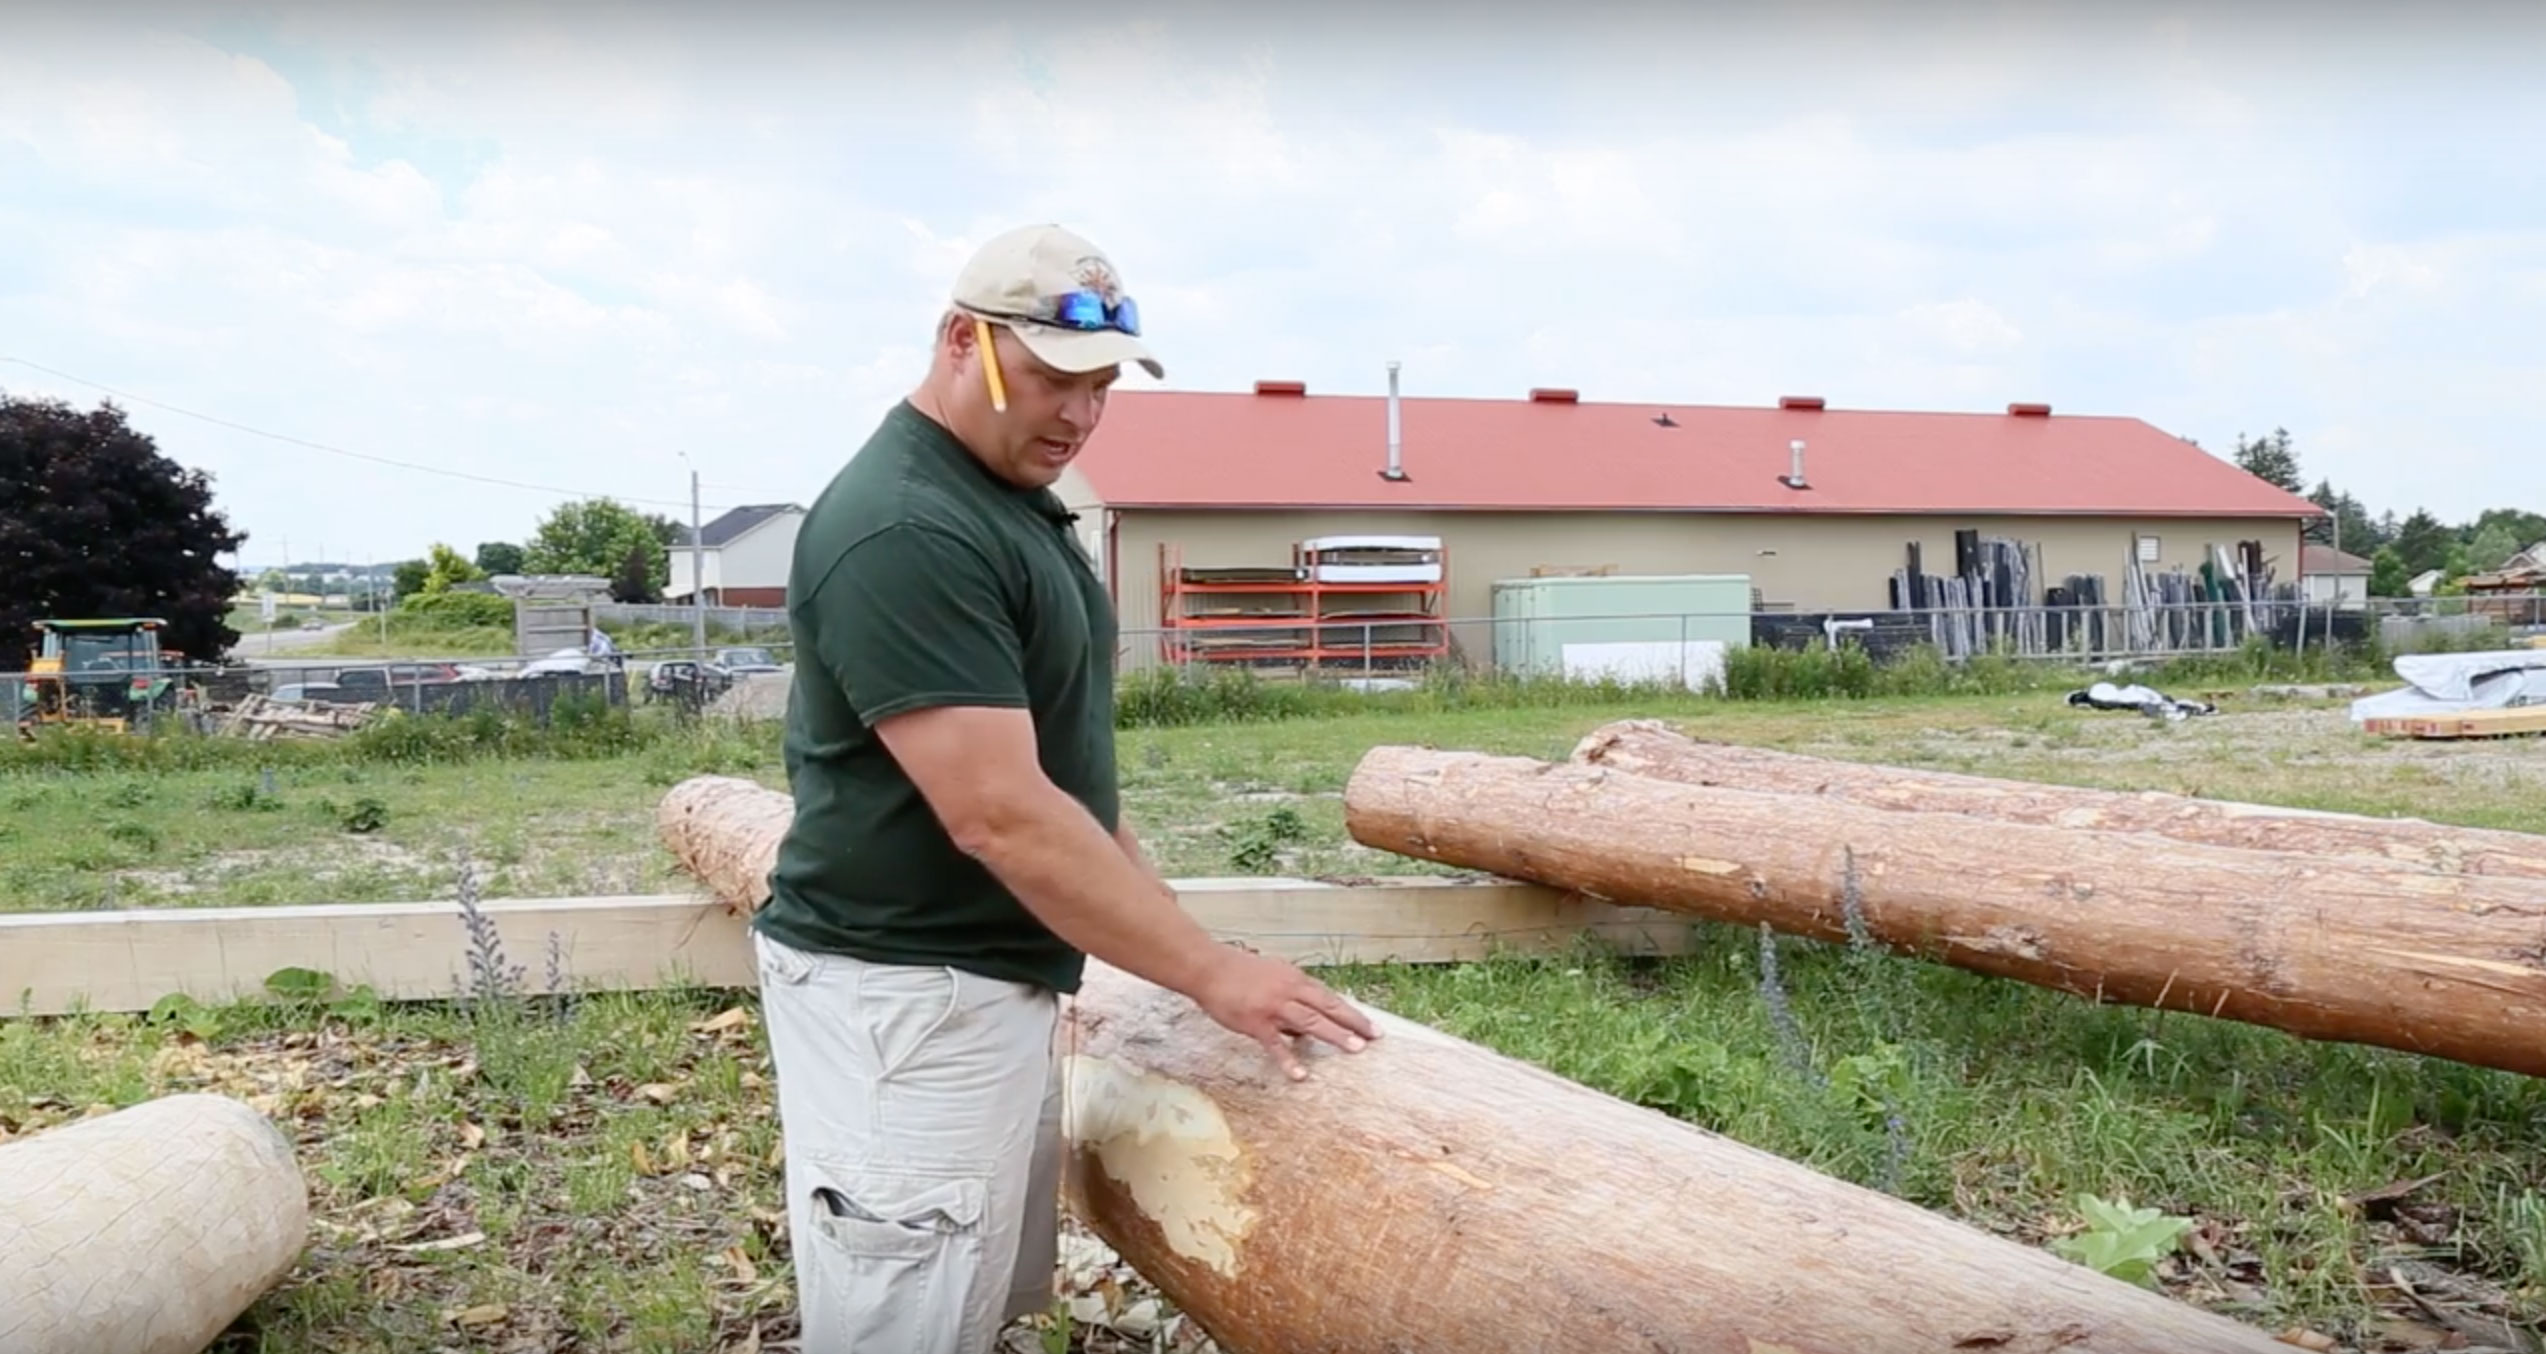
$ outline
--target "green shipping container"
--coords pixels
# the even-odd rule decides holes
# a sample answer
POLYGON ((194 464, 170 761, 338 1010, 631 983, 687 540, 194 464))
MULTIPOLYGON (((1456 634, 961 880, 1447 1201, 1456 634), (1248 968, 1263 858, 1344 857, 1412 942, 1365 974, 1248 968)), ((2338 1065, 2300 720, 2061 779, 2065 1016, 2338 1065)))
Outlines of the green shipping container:
POLYGON ((1751 578, 1747 575, 1574 576, 1498 580, 1493 583, 1494 663, 1503 672, 1519 675, 1663 679, 1676 672, 1695 687, 1708 672, 1719 672, 1722 653, 1749 645, 1751 628, 1751 578))

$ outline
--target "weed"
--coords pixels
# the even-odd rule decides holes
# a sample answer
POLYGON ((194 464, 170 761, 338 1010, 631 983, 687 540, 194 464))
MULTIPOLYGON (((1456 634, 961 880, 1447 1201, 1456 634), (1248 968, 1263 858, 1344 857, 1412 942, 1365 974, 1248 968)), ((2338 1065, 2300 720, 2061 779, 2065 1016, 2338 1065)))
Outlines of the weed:
POLYGON ((2055 1252, 2106 1275, 2153 1288, 2156 1262, 2172 1253, 2193 1224, 2190 1218, 2169 1216, 2154 1208, 2134 1208, 2127 1199, 2108 1201, 2089 1195, 2078 1198, 2075 1204, 2088 1226, 2079 1234, 2055 1239, 2050 1245, 2055 1252))
POLYGON ((1242 874, 1264 874, 1272 872, 1284 847, 1302 840, 1308 835, 1306 824, 1294 809, 1284 804, 1246 822, 1224 826, 1222 832, 1229 842, 1228 859, 1233 869, 1242 874))

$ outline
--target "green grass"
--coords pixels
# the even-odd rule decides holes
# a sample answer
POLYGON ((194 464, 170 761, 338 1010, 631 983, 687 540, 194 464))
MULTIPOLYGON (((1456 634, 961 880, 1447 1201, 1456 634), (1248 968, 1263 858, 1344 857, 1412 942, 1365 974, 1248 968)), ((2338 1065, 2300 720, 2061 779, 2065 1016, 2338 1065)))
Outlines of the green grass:
MULTIPOLYGON (((2436 1322, 2379 1278, 2393 1268, 2465 1322, 2546 1322, 2546 1082, 2379 1050, 2310 1043, 2259 1027, 2087 1003, 2023 985, 1865 952, 1699 924, 1693 953, 1661 961, 1595 955, 1330 973, 1347 991, 1587 1084, 2034 1245, 2061 1246, 2085 1226, 2081 1197, 2127 1201, 2191 1223, 2151 1277, 2177 1296, 2275 1330, 2304 1325, 2371 1349, 2378 1322, 2436 1322), (2402 1199, 2344 1200, 2431 1176, 2402 1199)), ((298 1133, 317 1193, 321 1247, 222 1353, 469 1347, 701 1349, 784 1337, 787 1275, 763 1052, 756 1027, 693 1029, 748 995, 678 992, 481 1008, 275 1005, 0 1024, 0 1130, 24 1134, 106 1105, 202 1084, 262 1098, 298 1133), (486 1240, 449 1253, 394 1248, 474 1231, 486 1240)), ((2353 734, 2337 706, 2227 699, 2223 715, 2173 724, 2067 708, 2046 679, 1994 694, 1759 701, 1467 685, 1400 693, 1385 713, 1323 691, 1216 699, 1303 701, 1232 723, 1170 714, 1119 735, 1128 809, 1169 874, 1377 875, 1434 869, 1345 839, 1340 792, 1355 761, 1375 743, 1432 744, 1554 758, 1608 719, 1659 714, 1705 735, 1845 758, 2432 818, 2546 833, 2546 741, 2413 745, 2353 734)), ((703 770, 779 780, 774 732, 593 716, 556 731, 420 726, 327 745, 46 746, 0 759, 0 896, 8 907, 390 899, 448 895, 464 850, 490 896, 672 888, 649 817, 665 787, 703 770)), ((517 955, 537 987, 543 956, 517 955)))

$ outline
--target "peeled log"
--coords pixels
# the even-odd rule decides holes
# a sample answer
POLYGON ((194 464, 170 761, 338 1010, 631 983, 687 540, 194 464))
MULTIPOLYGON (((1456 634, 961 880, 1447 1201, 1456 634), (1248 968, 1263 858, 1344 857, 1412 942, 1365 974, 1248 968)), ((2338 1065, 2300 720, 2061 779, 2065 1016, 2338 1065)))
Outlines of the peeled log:
POLYGON ((1385 745, 1366 754, 1345 788, 1346 831, 1364 845, 1609 899, 1837 941, 1848 935, 1843 903, 1852 885, 1867 932, 1894 949, 2079 995, 2245 1021, 2312 1038, 2376 1045, 2546 1076, 2546 892, 2529 880, 2442 874, 2371 862, 2184 842, 2157 836, 1996 821, 1981 831, 1966 817, 1673 782, 1583 764, 1385 745))
POLYGON ((754 912, 767 902, 778 849, 792 822, 792 800, 785 794, 747 779, 722 776, 695 776, 676 784, 658 804, 657 831, 676 859, 713 895, 739 911, 754 912))
POLYGON ((210 1094, 182 1094, 39 1132, 0 1146, 0 1349, 12 1354, 199 1354, 294 1268, 310 1223, 306 1189, 290 1143, 268 1119, 238 1101, 210 1094))
POLYGON ((1093 963, 1069 1028, 1070 1190, 1074 1211, 1232 1354, 1467 1354, 1484 1350, 1810 1354, 1972 1349, 2017 1354, 2289 1354, 2265 1333, 1678 1121, 1376 1009, 1385 1037, 1358 1055, 1313 1049, 1311 1079, 1287 1083, 1258 1046, 1218 1027, 1180 995, 1093 963))
POLYGON ((1691 784, 1814 796, 1883 809, 1952 813, 2012 822, 2113 831, 2142 831, 2196 843, 2324 855, 2371 857, 2445 872, 2546 880, 2546 835, 2217 800, 2159 792, 2126 792, 1864 764, 1745 746, 1700 742, 1653 720, 1625 720, 1602 726, 1578 742, 1571 760, 1627 773, 1691 784))

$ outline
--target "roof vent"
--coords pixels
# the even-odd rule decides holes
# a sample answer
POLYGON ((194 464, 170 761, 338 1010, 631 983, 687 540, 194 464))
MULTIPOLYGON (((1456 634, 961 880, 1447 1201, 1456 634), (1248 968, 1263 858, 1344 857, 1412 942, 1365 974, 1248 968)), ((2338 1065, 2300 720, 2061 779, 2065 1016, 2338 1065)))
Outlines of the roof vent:
POLYGON ((1821 410, 1825 408, 1825 401, 1823 397, 1790 395, 1779 398, 1779 408, 1787 410, 1821 410))
POLYGON ((1546 403, 1573 404, 1579 402, 1579 394, 1577 390, 1566 388, 1533 388, 1528 396, 1533 403, 1546 403))
POLYGON ((1280 395, 1295 396, 1303 396, 1308 392, 1305 383, 1297 381, 1260 380, 1255 383, 1255 393, 1260 396, 1280 395))
POLYGON ((1400 363, 1394 359, 1387 363, 1388 388, 1387 405, 1387 464, 1380 474, 1382 478, 1396 482, 1406 481, 1409 477, 1403 468, 1402 457, 1402 433, 1400 395, 1400 363))
POLYGON ((2007 406, 2007 413, 2012 416, 2029 417, 2048 417, 2051 413, 2051 406, 2046 403, 2012 403, 2007 406))
POLYGON ((1780 482, 1793 489, 1801 490, 1810 487, 1805 477, 1804 460, 1806 445, 1803 439, 1794 439, 1789 442, 1790 458, 1790 470, 1788 474, 1780 477, 1780 482))

